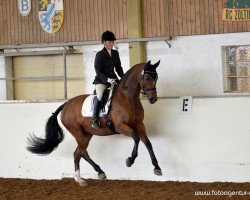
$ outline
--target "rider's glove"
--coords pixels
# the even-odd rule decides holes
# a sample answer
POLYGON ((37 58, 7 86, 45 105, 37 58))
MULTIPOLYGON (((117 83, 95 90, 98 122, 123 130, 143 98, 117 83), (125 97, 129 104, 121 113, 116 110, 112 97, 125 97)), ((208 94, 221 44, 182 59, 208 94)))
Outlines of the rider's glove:
POLYGON ((116 83, 116 79, 114 79, 108 78, 107 82, 113 85, 114 84, 116 83))

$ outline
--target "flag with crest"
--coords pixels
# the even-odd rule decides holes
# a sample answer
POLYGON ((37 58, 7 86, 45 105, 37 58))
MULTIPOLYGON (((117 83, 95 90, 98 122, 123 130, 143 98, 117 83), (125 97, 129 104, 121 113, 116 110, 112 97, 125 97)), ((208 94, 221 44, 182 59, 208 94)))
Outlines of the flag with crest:
POLYGON ((51 33, 55 33, 59 31, 62 26, 64 17, 63 4, 63 0, 38 0, 39 4, 39 20, 42 27, 46 32, 51 33))

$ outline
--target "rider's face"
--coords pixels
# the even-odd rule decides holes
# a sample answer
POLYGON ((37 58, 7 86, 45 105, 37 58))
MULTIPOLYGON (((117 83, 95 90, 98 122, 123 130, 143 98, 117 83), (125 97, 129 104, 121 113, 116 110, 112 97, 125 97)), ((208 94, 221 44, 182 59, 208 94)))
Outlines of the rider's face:
POLYGON ((111 50, 112 49, 114 45, 114 41, 105 41, 104 44, 105 48, 108 48, 106 49, 111 50))

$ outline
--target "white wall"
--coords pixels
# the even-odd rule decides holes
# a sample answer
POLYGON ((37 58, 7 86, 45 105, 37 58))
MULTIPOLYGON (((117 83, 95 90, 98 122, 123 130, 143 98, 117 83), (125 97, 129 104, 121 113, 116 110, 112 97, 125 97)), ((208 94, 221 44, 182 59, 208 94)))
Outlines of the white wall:
MULTIPOLYGON (((193 99, 193 108, 191 114, 180 114, 179 99, 161 99, 152 106, 147 101, 143 100, 143 104, 145 109, 145 122, 149 137, 153 145, 157 157, 163 173, 162 177, 154 176, 153 169, 147 150, 141 142, 139 146, 139 155, 134 165, 130 168, 125 167, 125 160, 131 153, 133 147, 133 143, 132 139, 122 135, 103 137, 96 136, 91 140, 89 148, 89 153, 92 159, 98 163, 106 173, 109 179, 139 179, 164 181, 168 180, 183 181, 197 181, 201 182, 220 181, 230 181, 237 182, 250 181, 250 147, 249 143, 250 139, 250 127, 249 123, 250 119, 250 103, 249 98, 240 97, 242 98, 219 98, 193 99)), ((72 176, 74 170, 73 157, 73 152, 76 147, 76 143, 71 135, 67 133, 65 139, 53 153, 47 156, 37 156, 26 151, 26 137, 30 134, 34 133, 39 136, 43 136, 45 121, 50 115, 61 103, 19 103, 17 104, 0 104, 0 120, 1 124, 0 129, 0 177, 10 177, 44 179, 57 179, 63 176, 72 176)), ((97 178, 96 173, 89 164, 82 160, 81 163, 81 173, 84 178, 97 178)))
POLYGON ((192 96, 212 96, 223 95, 223 84, 222 61, 221 46, 236 45, 250 45, 250 32, 243 33, 220 34, 208 35, 201 35, 177 37, 168 43, 171 43, 171 49, 165 41, 159 42, 149 42, 147 46, 148 59, 154 62, 161 60, 161 63, 158 69, 159 76, 158 87, 158 95, 166 97, 177 96, 183 96, 187 95, 192 96))

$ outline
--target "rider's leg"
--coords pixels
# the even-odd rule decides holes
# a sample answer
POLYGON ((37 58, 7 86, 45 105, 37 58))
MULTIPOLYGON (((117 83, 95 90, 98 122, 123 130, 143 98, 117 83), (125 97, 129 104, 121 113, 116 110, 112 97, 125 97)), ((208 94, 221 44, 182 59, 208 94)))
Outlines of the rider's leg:
POLYGON ((93 110, 92 125, 90 125, 94 128, 99 128, 100 125, 98 119, 99 114, 101 107, 101 103, 96 96, 93 101, 93 110))
POLYGON ((103 95, 104 92, 106 88, 106 85, 102 84, 97 84, 96 86, 96 90, 97 98, 94 99, 93 115, 92 120, 92 127, 95 128, 99 128, 100 124, 99 125, 98 117, 100 112, 101 106, 101 102, 103 95))

